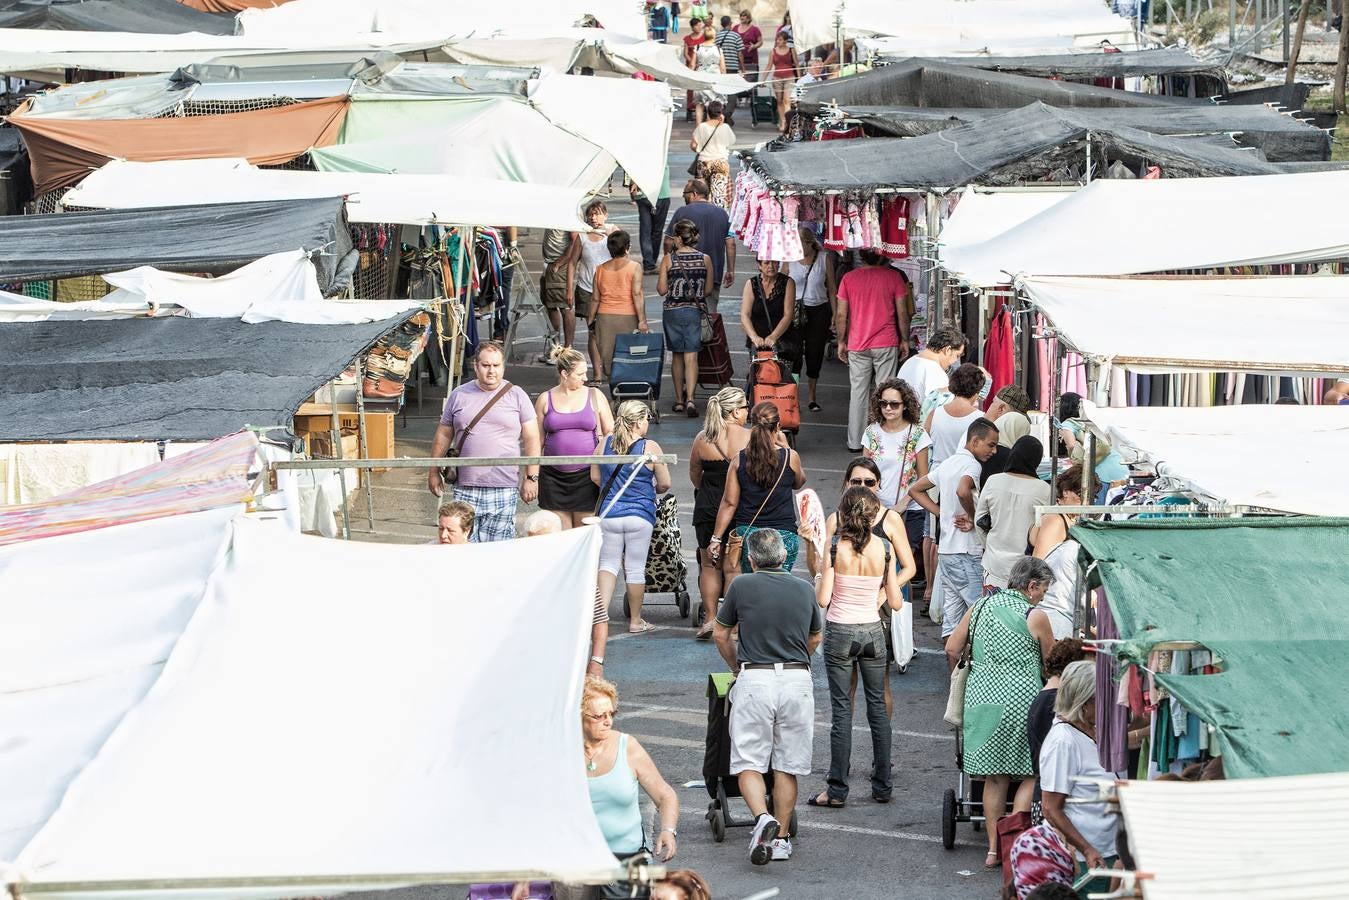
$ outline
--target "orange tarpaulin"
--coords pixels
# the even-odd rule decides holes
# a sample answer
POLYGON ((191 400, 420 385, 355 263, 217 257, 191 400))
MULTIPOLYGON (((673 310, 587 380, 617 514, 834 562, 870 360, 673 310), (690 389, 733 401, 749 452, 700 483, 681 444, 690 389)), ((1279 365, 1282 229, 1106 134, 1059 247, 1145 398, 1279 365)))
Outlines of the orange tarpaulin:
POLYGON ((269 8, 282 5, 290 0, 177 0, 181 4, 204 12, 215 13, 235 13, 250 8, 269 8))
POLYGON ((348 97, 338 96, 281 107, 210 116, 145 119, 90 119, 48 118, 29 115, 27 100, 7 120, 20 130, 29 151, 35 191, 41 193, 73 185, 112 159, 151 161, 244 156, 252 164, 277 164, 286 162, 314 148, 336 144, 348 107, 348 97))

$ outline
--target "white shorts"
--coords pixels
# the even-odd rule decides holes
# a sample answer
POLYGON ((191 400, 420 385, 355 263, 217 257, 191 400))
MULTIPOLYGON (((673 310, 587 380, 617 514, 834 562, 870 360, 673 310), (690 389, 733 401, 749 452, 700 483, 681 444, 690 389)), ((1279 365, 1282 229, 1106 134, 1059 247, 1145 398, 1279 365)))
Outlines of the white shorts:
POLYGON ((737 775, 742 771, 777 772, 801 776, 810 774, 813 749, 814 714, 813 683, 809 669, 740 669, 730 695, 732 705, 729 726, 731 742, 730 774, 737 775))

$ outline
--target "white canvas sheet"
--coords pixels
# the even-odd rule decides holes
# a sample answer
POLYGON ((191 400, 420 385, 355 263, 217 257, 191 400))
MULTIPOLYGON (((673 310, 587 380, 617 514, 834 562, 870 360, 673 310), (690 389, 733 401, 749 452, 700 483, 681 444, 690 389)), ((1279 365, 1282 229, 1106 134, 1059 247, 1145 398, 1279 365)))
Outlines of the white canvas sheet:
POLYGON ((64 198, 69 205, 117 209, 344 196, 349 221, 424 225, 434 223, 489 225, 587 230, 578 211, 588 195, 581 189, 466 177, 452 174, 425 175, 304 171, 261 169, 242 159, 207 159, 155 162, 112 161, 90 175, 64 198))
POLYGON ((1118 789, 1123 815, 1138 870, 1152 874, 1140 883, 1145 900, 1189 900, 1224 897, 1248 900, 1342 897, 1349 882, 1349 859, 1341 851, 1343 835, 1349 831, 1349 774, 1335 774, 1198 782, 1126 781, 1118 789), (1258 828, 1244 827, 1252 819, 1261 823, 1258 828))
POLYGON ((434 32, 446 37, 477 32, 492 33, 504 25, 516 24, 551 29, 568 29, 579 24, 584 16, 593 14, 605 30, 642 40, 648 34, 640 3, 632 0, 502 0, 486 3, 446 3, 441 0, 293 0, 283 6, 244 10, 235 17, 242 34, 285 37, 303 33, 347 36, 367 32, 434 32))
POLYGON ((579 66, 589 66, 596 71, 630 75, 641 70, 674 88, 695 90, 710 89, 723 93, 742 93, 753 86, 739 76, 704 73, 689 69, 684 65, 681 53, 682 44, 635 39, 603 29, 537 29, 510 27, 486 37, 455 38, 444 45, 443 53, 453 61, 465 64, 529 66, 563 74, 579 66))
MULTIPOLYGON (((232 547, 151 693, 122 723, 69 787, 58 810, 16 858, 32 883, 94 880, 369 876, 337 891, 396 886, 402 873, 503 880, 512 874, 583 880, 607 879, 615 865, 592 815, 582 766, 579 701, 598 564, 599 532, 593 526, 538 538, 452 548, 349 543, 290 534, 273 522, 235 521, 232 547), (406 570, 441 590, 389 590, 389 572, 406 570), (522 814, 530 822, 555 823, 546 840, 522 839, 522 814), (519 677, 521 660, 535 677, 519 677)), ((188 889, 177 897, 239 896, 241 892, 188 889)), ((296 886, 249 891, 254 896, 293 897, 296 886)))
POLYGON ((1009 283, 1014 275, 1110 275, 1141 274, 1203 267, 1304 262, 1349 257, 1349 171, 1237 177, 1143 180, 1096 180, 1048 210, 999 235, 979 243, 948 247, 942 253, 943 267, 976 287, 1009 283))
POLYGON ((1109 13, 1107 5, 1096 0, 908 0, 788 0, 797 47, 807 47, 836 41, 835 15, 841 6, 845 36, 900 36, 910 41, 915 35, 934 46, 994 49, 1003 44, 1021 53, 1015 42, 1030 39, 1061 42, 1045 44, 1049 47, 1061 47, 1064 39, 1080 39, 1085 47, 1099 44, 1100 39, 1109 39, 1121 48, 1135 46, 1136 40, 1130 21, 1109 13))
POLYGON ((424 129, 311 150, 314 163, 323 172, 361 172, 423 175, 465 173, 491 180, 513 181, 592 192, 607 182, 619 163, 611 152, 554 124, 525 102, 504 98, 480 104, 479 114, 454 126, 424 129))
POLYGON ((148 34, 111 32, 54 31, 34 29, 0 29, 0 72, 32 72, 79 68, 128 73, 170 72, 182 66, 227 57, 243 57, 287 51, 333 51, 362 53, 379 49, 402 54, 416 51, 419 60, 426 51, 431 61, 445 61, 436 49, 448 35, 431 35, 420 29, 401 34, 388 32, 356 35, 307 34, 303 32, 260 36, 184 34, 148 34))
POLYGON ((943 226, 939 238, 942 247, 977 243, 1007 231, 1058 203, 1074 192, 1075 188, 1054 188, 1004 191, 993 188, 966 187, 963 191, 956 207, 943 226))
POLYGON ((1098 278, 1024 278, 1017 282, 1031 300, 1055 325, 1069 343, 1086 356, 1143 372, 1168 372, 1187 369, 1275 373, 1332 374, 1349 371, 1349 344, 1343 338, 1349 331, 1349 276, 1273 276, 1262 278, 1143 279, 1098 278))
POLYGON ((238 512, 233 508, 165 518, 0 547, 0 639, 0 720, 5 722, 6 739, 0 743, 0 784, 4 785, 4 802, 0 804, 0 859, 11 862, 56 809, 69 783, 92 759, 121 718, 145 696, 203 594, 209 573, 224 552, 229 522, 238 512))
POLYGON ((1114 448, 1127 459, 1147 459, 1155 465, 1159 474, 1173 475, 1221 502, 1267 508, 1289 513, 1331 516, 1349 516, 1349 487, 1334 475, 1349 456, 1349 409, 1336 406, 1248 405, 1201 407, 1100 407, 1084 403, 1085 416, 1104 432, 1114 448))
POLYGON ((160 462, 158 445, 153 442, 108 442, 74 441, 66 443, 36 443, 0 444, 0 506, 31 504, 73 491, 160 462))

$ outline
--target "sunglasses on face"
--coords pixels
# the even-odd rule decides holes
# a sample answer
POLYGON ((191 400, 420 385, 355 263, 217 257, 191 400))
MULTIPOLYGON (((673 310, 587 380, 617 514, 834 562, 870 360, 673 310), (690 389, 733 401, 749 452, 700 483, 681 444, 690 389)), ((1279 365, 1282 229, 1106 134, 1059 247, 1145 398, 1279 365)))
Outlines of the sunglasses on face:
POLYGON ((593 721, 612 721, 614 717, 614 711, 608 711, 606 712, 592 714, 590 713, 585 714, 587 719, 593 721))
POLYGON ((849 484, 852 486, 856 486, 875 487, 878 483, 877 479, 868 477, 869 478, 853 478, 849 479, 849 484))
POLYGON ((879 402, 879 406, 884 409, 895 409, 903 407, 902 401, 895 401, 883 400, 879 402))

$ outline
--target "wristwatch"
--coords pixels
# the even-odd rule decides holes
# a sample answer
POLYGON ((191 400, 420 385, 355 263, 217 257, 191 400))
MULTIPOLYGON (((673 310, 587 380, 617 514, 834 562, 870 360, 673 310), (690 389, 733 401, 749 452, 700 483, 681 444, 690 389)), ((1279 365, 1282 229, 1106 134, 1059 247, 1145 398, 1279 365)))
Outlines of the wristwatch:
POLYGON ((604 658, 599 656, 591 656, 590 661, 600 666, 604 666, 604 658))
POLYGON ((539 482, 539 475, 527 475, 526 480, 530 482, 539 482))
POLYGON ((677 836, 677 832, 676 828, 671 827, 661 828, 661 832, 669 832, 673 836, 677 836))

